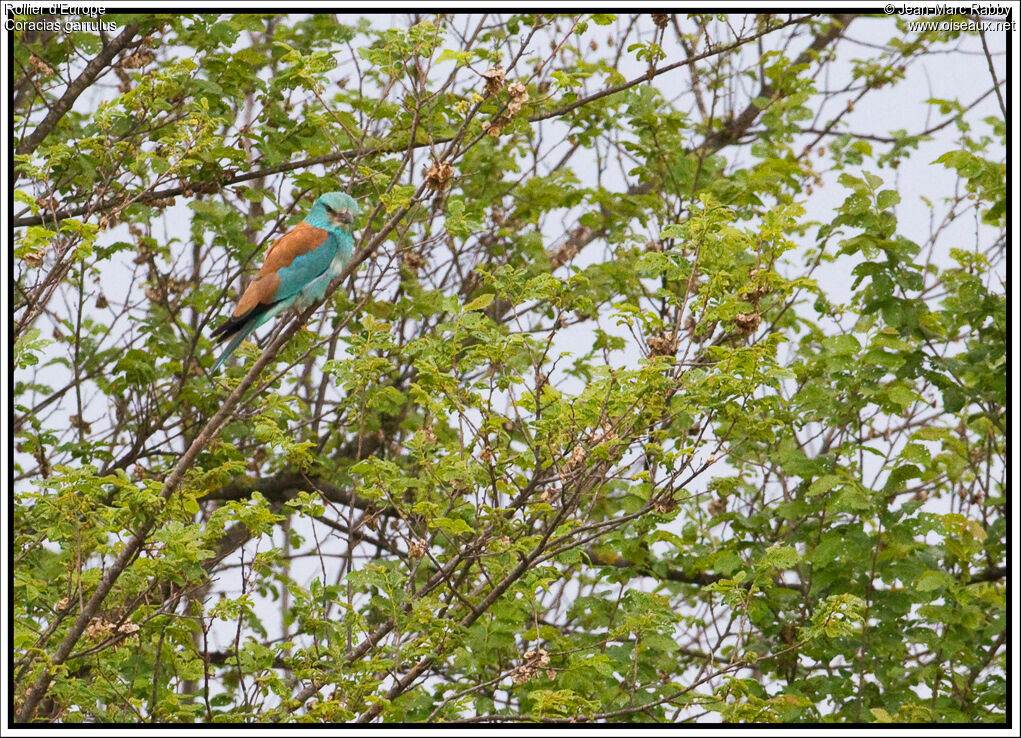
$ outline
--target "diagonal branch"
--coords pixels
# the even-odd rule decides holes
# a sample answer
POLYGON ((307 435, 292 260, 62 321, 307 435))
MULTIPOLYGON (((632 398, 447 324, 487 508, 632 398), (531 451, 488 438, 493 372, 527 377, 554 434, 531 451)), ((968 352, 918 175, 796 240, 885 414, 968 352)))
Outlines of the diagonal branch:
MULTIPOLYGON (((709 151, 717 151, 735 141, 753 124, 763 109, 756 105, 753 99, 770 98, 774 95, 774 88, 764 81, 758 93, 739 115, 728 122, 723 128, 706 139, 703 147, 709 151)), ((833 21, 826 31, 816 36, 811 43, 797 58, 794 63, 795 66, 809 63, 824 49, 837 40, 845 33, 847 27, 857 14, 847 13, 834 16, 833 21)))
POLYGON ((559 116, 599 99, 623 91, 673 70, 692 65, 699 61, 731 51, 789 26, 803 23, 812 17, 811 15, 790 18, 782 23, 771 26, 747 37, 738 39, 728 44, 715 45, 707 51, 655 69, 630 80, 604 89, 556 109, 528 118, 531 123, 559 116))
POLYGON ((139 24, 133 24, 125 27, 121 34, 103 48, 101 52, 88 63, 82 72, 67 88, 62 96, 53 104, 48 113, 31 134, 21 141, 15 150, 16 155, 27 155, 32 153, 71 108, 75 101, 94 81, 101 71, 107 67, 116 55, 122 51, 135 37, 139 29, 139 24))

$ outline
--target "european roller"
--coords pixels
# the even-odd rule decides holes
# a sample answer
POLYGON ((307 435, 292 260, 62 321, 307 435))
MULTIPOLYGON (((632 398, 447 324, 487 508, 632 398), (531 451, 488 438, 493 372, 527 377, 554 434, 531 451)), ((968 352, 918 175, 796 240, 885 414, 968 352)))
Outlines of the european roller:
POLYGON ((304 309, 323 299, 329 283, 339 275, 353 253, 352 225, 360 210, 351 196, 341 192, 330 192, 318 198, 304 220, 273 243, 256 278, 244 292, 232 317, 214 329, 211 335, 217 343, 231 339, 213 368, 214 374, 246 337, 256 329, 289 308, 304 309))

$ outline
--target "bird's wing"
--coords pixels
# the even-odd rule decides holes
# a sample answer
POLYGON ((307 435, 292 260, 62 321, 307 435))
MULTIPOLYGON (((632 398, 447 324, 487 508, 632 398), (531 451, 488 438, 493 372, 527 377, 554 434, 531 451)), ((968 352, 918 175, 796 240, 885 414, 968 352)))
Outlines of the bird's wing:
POLYGON ((278 239, 270 248, 256 278, 248 287, 237 305, 234 316, 239 317, 258 307, 283 300, 297 293, 306 284, 328 268, 336 249, 336 241, 329 232, 302 222, 278 239))

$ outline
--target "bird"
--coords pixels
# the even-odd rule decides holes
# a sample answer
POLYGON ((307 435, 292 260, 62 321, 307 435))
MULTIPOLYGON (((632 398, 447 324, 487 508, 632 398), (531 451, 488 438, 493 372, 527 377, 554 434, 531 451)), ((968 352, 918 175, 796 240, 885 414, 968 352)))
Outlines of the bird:
POLYGON ((214 375, 246 337, 259 327, 289 308, 304 309, 323 299, 329 284, 339 274, 352 255, 354 245, 352 227, 360 209, 354 199, 345 192, 330 192, 319 197, 303 220, 272 244, 256 277, 242 295, 232 316, 215 328, 210 334, 216 343, 231 339, 211 370, 214 375))

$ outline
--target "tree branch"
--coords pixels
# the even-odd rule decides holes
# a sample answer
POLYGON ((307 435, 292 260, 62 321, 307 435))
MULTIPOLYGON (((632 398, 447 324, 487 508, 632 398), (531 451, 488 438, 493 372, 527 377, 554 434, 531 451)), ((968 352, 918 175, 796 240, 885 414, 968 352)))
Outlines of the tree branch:
MULTIPOLYGON (((704 145, 707 150, 716 151, 737 140, 753 123, 763 110, 753 101, 759 98, 771 98, 774 92, 774 87, 764 82, 756 96, 737 117, 733 118, 719 131, 707 138, 704 145)), ((794 61, 795 66, 809 63, 822 50, 838 39, 845 32, 847 27, 857 14, 849 13, 836 15, 826 32, 817 35, 809 46, 794 61)))
MULTIPOLYGON (((18 722, 27 722, 32 719, 39 705, 49 688, 54 670, 65 662, 120 576, 134 560, 144 545, 158 518, 154 515, 135 532, 100 581, 50 662, 43 670, 27 694, 18 717, 18 722)), ((209 445, 229 419, 245 394, 253 385, 267 365, 274 360, 281 349, 321 306, 321 302, 311 306, 296 316, 277 336, 256 360, 238 386, 234 389, 214 416, 209 420, 181 458, 165 482, 159 496, 167 502, 179 486, 201 452, 209 445)), ((333 292, 370 254, 374 252, 410 209, 410 204, 397 211, 377 234, 351 258, 339 277, 330 286, 325 299, 329 299, 333 292)))
POLYGON ((15 151, 16 155, 27 155, 32 153, 70 109, 77 98, 91 85, 102 70, 108 66, 115 56, 125 48, 136 35, 139 29, 139 24, 133 24, 125 27, 121 34, 103 48, 101 52, 88 63, 82 72, 67 88, 62 96, 51 107, 49 112, 31 134, 20 142, 15 151))
MULTIPOLYGON (((188 195, 200 190, 209 194, 229 186, 272 175, 318 165, 335 163, 353 158, 383 154, 402 153, 408 150, 428 147, 451 142, 454 136, 431 139, 422 143, 403 143, 365 148, 351 149, 330 154, 277 165, 242 174, 234 174, 214 183, 189 183, 141 195, 134 201, 142 204, 181 195, 188 195)), ((789 20, 748 37, 710 50, 657 69, 651 76, 647 73, 626 82, 606 88, 565 106, 529 117, 529 122, 533 123, 557 117, 594 101, 625 90, 679 68, 691 65, 701 60, 727 52, 789 26, 804 22, 812 16, 808 15, 789 20)), ((101 212, 115 206, 122 201, 124 197, 112 197, 94 206, 86 205, 18 218, 11 221, 14 227, 38 225, 81 215, 90 212, 101 212)))
POLYGON ((371 509, 375 510, 378 506, 370 500, 354 495, 350 491, 336 486, 319 477, 309 477, 300 473, 290 472, 262 479, 254 479, 247 477, 237 478, 227 485, 211 491, 200 499, 222 501, 247 499, 256 491, 271 501, 289 499, 288 493, 292 491, 303 491, 313 493, 321 493, 324 498, 336 504, 351 505, 362 510, 371 509))

